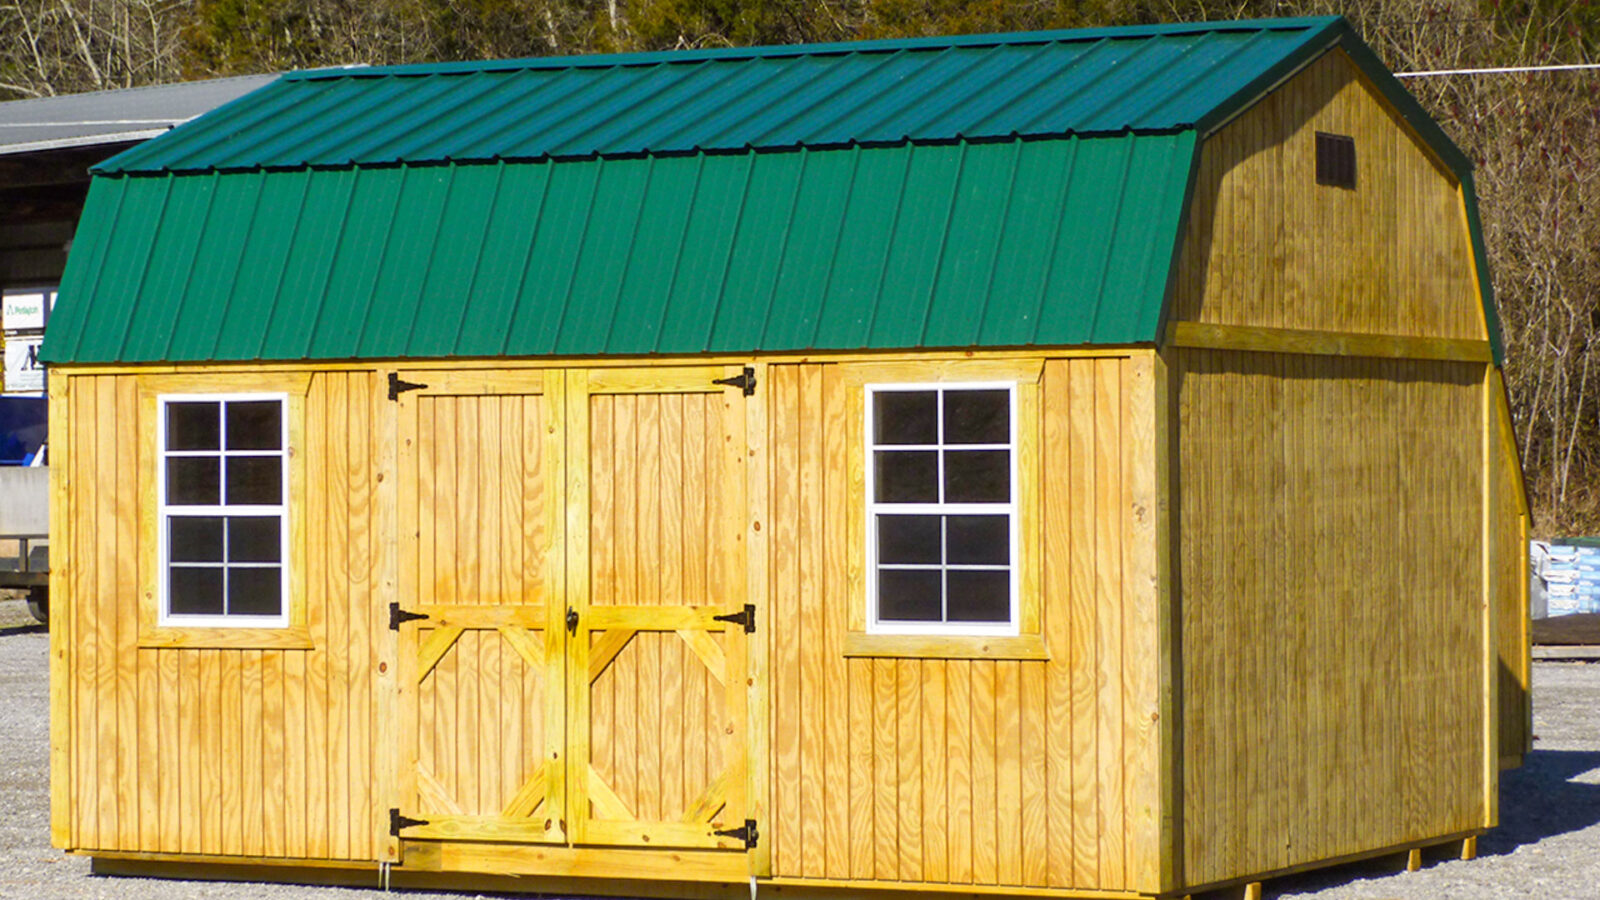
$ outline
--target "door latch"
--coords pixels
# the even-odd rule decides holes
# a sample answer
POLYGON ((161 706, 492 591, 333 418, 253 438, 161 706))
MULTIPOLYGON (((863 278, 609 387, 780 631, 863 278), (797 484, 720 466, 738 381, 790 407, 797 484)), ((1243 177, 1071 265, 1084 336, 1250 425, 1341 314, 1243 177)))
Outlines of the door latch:
POLYGON ((575 635, 579 622, 579 615, 575 609, 569 606, 566 613, 565 620, 566 627, 569 633, 575 635))

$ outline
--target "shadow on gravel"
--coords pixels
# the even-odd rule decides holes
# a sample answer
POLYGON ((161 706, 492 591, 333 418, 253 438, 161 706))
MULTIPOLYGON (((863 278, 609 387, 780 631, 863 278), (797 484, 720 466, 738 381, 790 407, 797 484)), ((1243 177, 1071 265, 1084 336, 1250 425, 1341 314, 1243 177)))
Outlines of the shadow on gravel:
MULTIPOLYGON (((1522 768, 1502 773, 1500 791, 1500 826, 1479 838, 1478 851, 1480 857, 1511 854, 1519 847, 1600 825, 1600 783, 1575 782, 1571 779, 1600 768, 1600 752, 1582 751, 1536 750, 1527 756, 1522 768)), ((1273 898, 1316 892, 1367 879, 1388 877, 1404 870, 1404 855, 1394 855, 1271 880, 1263 884, 1263 896, 1273 898)), ((1424 866, 1455 859, 1459 845, 1447 845, 1424 850, 1424 866)))
POLYGON ((25 634, 44 633, 47 631, 46 625, 41 624, 26 625, 0 628, 0 637, 25 634))

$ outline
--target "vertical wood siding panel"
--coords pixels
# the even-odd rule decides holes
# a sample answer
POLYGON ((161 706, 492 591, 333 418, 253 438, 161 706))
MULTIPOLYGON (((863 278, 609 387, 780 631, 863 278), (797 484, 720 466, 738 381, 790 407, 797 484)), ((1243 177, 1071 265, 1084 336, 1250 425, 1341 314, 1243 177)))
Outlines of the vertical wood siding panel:
POLYGON ((117 566, 118 430, 114 375, 96 377, 95 421, 112 425, 97 432, 96 504, 99 522, 92 558, 99 574, 93 596, 96 650, 94 667, 96 774, 98 801, 95 846, 116 848, 119 838, 119 813, 124 810, 118 791, 118 745, 117 662, 118 595, 117 566))
MULTIPOLYGON (((801 801, 800 773, 803 711, 800 692, 802 631, 789 623, 773 643, 772 711, 774 802, 783 813, 773 816, 776 845, 773 858, 776 871, 805 873, 802 842, 804 807, 801 801)), ((800 623, 797 547, 801 538, 801 516, 798 478, 776 478, 772 495, 772 622, 800 623)), ((798 370, 794 367, 772 367, 770 392, 773 465, 774 473, 796 473, 800 464, 798 370)), ((861 832, 862 842, 870 844, 870 833, 861 832)))
POLYGON ((874 876, 882 880, 894 880, 899 877, 898 790, 897 687, 895 660, 876 659, 871 662, 873 707, 872 714, 874 810, 874 876))
POLYGON ((822 486, 822 517, 814 524, 813 537, 821 555, 823 570, 821 581, 825 629, 818 650, 826 665, 825 706, 822 721, 829 725, 825 740, 824 802, 826 857, 825 877, 842 880, 851 876, 850 851, 861 833, 852 829, 850 812, 854 801, 850 772, 850 760, 856 738, 850 727, 849 662, 838 654, 846 628, 846 604, 837 601, 847 594, 848 531, 842 518, 853 514, 847 507, 847 410, 845 393, 829 375, 830 367, 814 366, 815 378, 820 382, 822 427, 819 476, 822 486))
POLYGON ((891 726, 896 737, 891 756, 895 766, 895 791, 897 804, 898 878, 903 881, 919 881, 923 880, 922 791, 920 708, 922 703, 923 667, 940 665, 937 661, 899 660, 894 663, 895 701, 891 726))
POLYGON ((1067 400, 1067 445, 1070 462, 1065 477, 1071 504, 1067 522, 1071 537, 1068 631, 1071 651, 1066 665, 1070 666, 1073 770, 1072 783, 1073 885, 1078 886, 1102 885, 1099 838, 1106 825, 1101 809, 1097 781, 1100 776, 1097 751, 1097 664, 1096 543, 1098 539, 1094 502, 1097 476, 1095 453, 1097 423, 1094 391, 1096 361, 1089 360, 1067 363, 1071 370, 1067 400))
MULTIPOLYGON (((137 644, 139 597, 139 561, 143 555, 138 544, 139 494, 123 486, 139 484, 137 442, 123 438, 118 440, 114 470, 117 488, 113 504, 115 561, 112 600, 115 611, 115 701, 117 733, 115 794, 119 849, 137 848, 140 832, 138 651, 137 644)), ((115 409, 115 435, 137 434, 137 397, 133 380, 124 376, 112 378, 115 409)))
POLYGON ((800 812, 801 870, 806 876, 821 877, 826 872, 825 804, 823 755, 827 741, 826 699, 823 692, 824 668, 829 654, 822 641, 825 596, 819 588, 822 576, 821 555, 822 482, 821 433, 823 422, 820 372, 813 366, 796 367, 797 381, 798 460, 795 471, 799 484, 797 519, 794 532, 800 539, 789 549, 797 558, 799 617, 795 635, 801 648, 800 708, 811 712, 800 716, 800 812))
POLYGON ((261 674, 262 758, 272 762, 262 769, 261 798, 261 854, 271 856, 286 855, 286 771, 287 723, 285 715, 284 670, 286 653, 264 652, 261 659, 261 674))
POLYGON ((975 884, 993 885, 999 882, 998 860, 996 758, 996 663, 988 660, 972 661, 971 706, 972 763, 973 855, 973 880, 975 884))
POLYGON ((920 711, 920 756, 916 765, 921 777, 921 820, 919 824, 923 846, 923 868, 921 880, 932 882, 948 882, 948 869, 946 767, 949 751, 945 732, 947 693, 947 673, 953 663, 929 660, 923 662, 920 711))
POLYGON ((218 764, 221 770, 221 789, 211 802, 219 811, 219 838, 212 850, 235 855, 242 854, 244 841, 242 813, 243 777, 242 765, 243 693, 242 650, 224 650, 218 652, 221 675, 214 689, 219 696, 217 729, 219 741, 218 764))
POLYGON ((341 775, 349 784, 348 856, 354 859, 376 859, 377 849, 372 843, 374 815, 372 791, 379 767, 373 754, 372 737, 376 728, 373 713, 375 655, 372 644, 373 587, 378 583, 372 544, 372 528, 376 514, 373 477, 379 463, 375 455, 373 375, 359 372, 349 375, 350 452, 346 480, 350 493, 346 555, 349 584, 349 665, 347 683, 349 719, 349 747, 345 770, 341 775))
POLYGON ((1044 667, 1048 705, 1046 713, 1047 883, 1050 888, 1061 888, 1074 884, 1074 809, 1072 805, 1074 776, 1072 697, 1073 647, 1067 627, 1052 627, 1052 623, 1069 624, 1074 532, 1070 515, 1074 496, 1070 490, 1072 465, 1069 440, 1070 410, 1068 384, 1073 363, 1053 360, 1046 364, 1041 392, 1043 440, 1041 445, 1045 476, 1040 480, 1043 490, 1041 507, 1044 575, 1040 582, 1044 595, 1043 619, 1051 664, 1044 667))
POLYGON ((997 855, 997 881, 1002 884, 1015 885, 1020 883, 1022 871, 1021 851, 1022 847, 1021 823, 1022 811, 1021 780, 1022 770, 1021 750, 1020 663, 1013 661, 995 662, 994 721, 995 747, 995 823, 994 832, 997 855))
POLYGON ((327 776, 328 732, 328 652, 330 636, 327 581, 329 498, 328 483, 333 437, 343 433, 334 430, 340 417, 332 401, 337 373, 327 373, 315 379, 307 404, 309 459, 322 465, 309 465, 307 478, 306 583, 321 599, 307 598, 307 622, 315 650, 305 654, 304 689, 302 712, 305 728, 303 743, 297 752, 305 758, 304 855, 321 858, 328 854, 329 788, 327 776))
POLYGON ((972 662, 954 659, 946 665, 946 702, 944 728, 945 738, 948 880, 957 883, 971 883, 973 879, 974 822, 971 718, 972 662))

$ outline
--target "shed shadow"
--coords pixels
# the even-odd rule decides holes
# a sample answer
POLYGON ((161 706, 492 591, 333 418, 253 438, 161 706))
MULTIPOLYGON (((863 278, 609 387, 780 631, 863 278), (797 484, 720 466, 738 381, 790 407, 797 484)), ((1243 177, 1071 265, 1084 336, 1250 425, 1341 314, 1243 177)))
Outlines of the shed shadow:
MULTIPOLYGON (((1535 750, 1527 755, 1523 767, 1501 773, 1500 802, 1500 825, 1478 839, 1478 857, 1508 855, 1520 847, 1600 825, 1600 751, 1574 750, 1535 750), (1595 771, 1595 779, 1579 782, 1572 779, 1595 771)), ((1389 877, 1404 869, 1403 855, 1395 855, 1274 879, 1263 885, 1263 895, 1269 898, 1288 897, 1315 892, 1366 879, 1389 877)), ((1424 850, 1425 867, 1456 858, 1454 844, 1424 850)))

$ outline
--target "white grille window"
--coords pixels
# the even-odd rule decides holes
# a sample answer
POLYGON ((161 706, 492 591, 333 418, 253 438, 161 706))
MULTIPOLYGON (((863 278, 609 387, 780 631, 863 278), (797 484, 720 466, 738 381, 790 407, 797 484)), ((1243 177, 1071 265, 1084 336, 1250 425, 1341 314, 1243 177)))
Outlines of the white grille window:
POLYGON ((975 634, 1017 635, 1018 631, 1016 392, 1012 383, 866 385, 867 485, 868 632, 882 633, 975 634))
POLYGON ((160 624, 202 627, 282 627, 288 624, 288 584, 285 549, 288 543, 287 488, 288 474, 286 394, 238 394, 234 395, 165 395, 158 398, 159 436, 159 480, 160 624))

